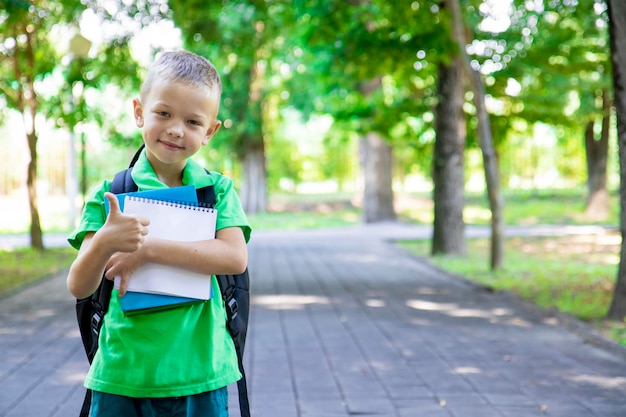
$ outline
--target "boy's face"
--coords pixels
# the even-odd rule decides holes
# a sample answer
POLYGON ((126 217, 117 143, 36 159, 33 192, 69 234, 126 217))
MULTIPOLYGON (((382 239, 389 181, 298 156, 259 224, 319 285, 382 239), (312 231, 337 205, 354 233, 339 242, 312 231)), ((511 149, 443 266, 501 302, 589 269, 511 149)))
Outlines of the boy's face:
POLYGON ((155 168, 159 166, 175 166, 182 171, 188 158, 195 154, 200 148, 208 143, 210 139, 220 127, 221 123, 215 119, 218 108, 216 100, 206 89, 192 86, 179 82, 167 82, 163 81, 155 83, 142 101, 136 98, 133 102, 135 120, 138 127, 143 128, 143 138, 146 146, 148 158, 155 168))

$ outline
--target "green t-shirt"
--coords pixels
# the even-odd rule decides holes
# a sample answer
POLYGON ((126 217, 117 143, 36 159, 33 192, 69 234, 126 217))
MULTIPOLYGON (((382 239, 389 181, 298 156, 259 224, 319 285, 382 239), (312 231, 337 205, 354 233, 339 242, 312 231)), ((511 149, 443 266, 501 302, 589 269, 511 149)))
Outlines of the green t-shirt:
MULTIPOLYGON (((85 386, 90 389, 107 393, 135 397, 171 397, 192 395, 217 389, 241 379, 234 345, 226 327, 226 314, 216 278, 212 276, 214 295, 208 302, 151 313, 125 317, 121 309, 119 293, 114 290, 99 338, 100 345, 85 381, 85 386)), ((216 230, 229 227, 241 227, 247 243, 251 230, 231 179, 218 173, 207 174, 201 166, 190 160, 183 171, 183 185, 194 185, 198 188, 210 185, 214 186, 217 201, 215 207, 218 214, 216 230)), ((72 247, 79 248, 87 232, 96 232, 105 222, 103 211, 104 192, 110 190, 111 181, 104 181, 93 193, 86 204, 80 224, 68 239, 72 247)), ((133 168, 132 176, 140 191, 167 187, 159 181, 144 152, 133 168)))

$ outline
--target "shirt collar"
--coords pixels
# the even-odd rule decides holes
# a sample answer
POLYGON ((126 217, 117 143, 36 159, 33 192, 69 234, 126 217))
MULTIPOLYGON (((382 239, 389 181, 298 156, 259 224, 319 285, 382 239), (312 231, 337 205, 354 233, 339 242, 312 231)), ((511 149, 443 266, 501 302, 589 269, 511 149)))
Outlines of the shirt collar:
MULTIPOLYGON (((140 190, 148 190, 164 188, 168 186, 159 180, 146 155, 146 151, 144 149, 133 167, 132 178, 140 190)), ((182 180, 182 185, 193 185, 197 188, 214 185, 214 176, 208 174, 203 167, 193 160, 189 159, 183 171, 182 180)))

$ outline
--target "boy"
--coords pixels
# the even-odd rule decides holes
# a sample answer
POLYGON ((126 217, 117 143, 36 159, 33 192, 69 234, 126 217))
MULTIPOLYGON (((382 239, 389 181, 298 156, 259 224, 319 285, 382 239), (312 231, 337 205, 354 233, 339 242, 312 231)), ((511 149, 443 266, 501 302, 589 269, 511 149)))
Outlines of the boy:
POLYGON ((80 250, 69 271, 67 282, 68 289, 78 299, 87 297, 96 290, 103 275, 109 280, 121 275, 120 289, 113 291, 109 308, 100 333, 100 344, 84 385, 93 391, 90 417, 154 417, 158 416, 205 417, 228 417, 227 385, 240 379, 234 346, 225 324, 226 314, 219 292, 208 302, 124 318, 119 304, 134 270, 148 262, 169 265, 207 274, 215 291, 220 289, 213 274, 237 274, 243 272, 247 264, 247 244, 250 228, 231 180, 217 173, 207 174, 203 168, 189 158, 208 142, 222 124, 217 118, 221 93, 221 81, 213 65, 204 58, 186 51, 163 53, 150 69, 138 98, 132 101, 136 125, 141 128, 145 148, 132 170, 132 178, 141 190, 190 185, 200 187, 214 185, 218 215, 215 239, 195 242, 177 242, 151 238, 149 221, 145 217, 121 213, 117 199, 109 190, 111 182, 105 180, 96 190, 86 205, 80 225, 68 239, 71 245, 80 250), (110 211, 106 220, 101 212, 104 198, 110 202, 110 211))

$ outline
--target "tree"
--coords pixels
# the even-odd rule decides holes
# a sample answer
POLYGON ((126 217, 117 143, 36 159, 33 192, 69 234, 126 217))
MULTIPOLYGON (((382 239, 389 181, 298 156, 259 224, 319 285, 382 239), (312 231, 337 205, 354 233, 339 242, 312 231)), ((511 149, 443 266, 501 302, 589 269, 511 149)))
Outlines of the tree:
POLYGON ((609 193, 607 187, 607 163, 608 155, 611 112, 611 103, 610 94, 607 88, 601 90, 602 113, 600 117, 601 121, 601 130, 599 136, 595 132, 595 128, 596 122, 593 118, 587 122, 584 135, 586 156, 588 197, 587 199, 585 212, 588 218, 596 220, 605 220, 609 214, 609 193))
POLYGON ((438 101, 435 118, 436 139, 433 157, 433 183, 434 221, 431 254, 446 254, 465 255, 467 250, 464 233, 463 209, 465 204, 464 195, 464 161, 466 130, 465 117, 463 109, 464 99, 464 85, 463 70, 461 59, 458 55, 450 57, 449 63, 439 63, 438 94, 438 101))
POLYGON ((503 67, 492 77, 489 92, 502 106, 497 121, 500 128, 498 139, 505 139, 507 131, 515 131, 512 126, 521 124, 531 128, 538 123, 548 124, 556 128, 559 152, 562 157, 557 160, 555 168, 564 176, 584 180, 584 171, 580 169, 587 156, 587 214, 598 219, 608 210, 606 179, 606 165, 608 148, 609 106, 609 97, 603 93, 610 88, 610 60, 606 32, 606 8, 604 0, 579 0, 575 2, 556 1, 552 2, 514 2, 519 5, 510 13, 511 21, 510 28, 498 36, 499 42, 486 43, 485 62, 489 62, 492 67, 503 67))
POLYGON ((30 221, 30 243, 33 248, 43 251, 44 247, 40 220, 37 187, 38 168, 37 145, 38 141, 37 118, 41 105, 36 84, 50 74, 59 59, 55 54, 55 49, 47 36, 54 24, 73 21, 84 8, 80 1, 68 0, 54 4, 38 1, 33 2, 20 0, 14 1, 2 0, 0 10, 0 82, 0 94, 6 101, 8 107, 16 110, 22 115, 24 124, 30 157, 27 170, 27 187, 29 199, 30 221))
POLYGON ((609 32, 611 52, 611 59, 613 72, 614 100, 617 118, 620 171, 620 205, 621 209, 620 226, 622 241, 617 281, 611 306, 607 317, 621 321, 626 317, 626 184, 626 2, 619 0, 608 0, 609 22, 609 32))
POLYGON ((407 147, 406 138, 394 133, 395 128, 406 123, 407 119, 420 117, 431 110, 420 86, 427 84, 420 72, 422 62, 416 65, 416 52, 435 49, 438 40, 436 4, 427 2, 397 4, 377 0, 373 1, 356 1, 302 2, 298 10, 301 48, 306 52, 301 60, 306 69, 289 84, 306 83, 308 89, 292 93, 292 101, 301 111, 331 114, 335 121, 333 129, 350 129, 360 136, 360 159, 363 181, 362 220, 367 223, 395 219, 394 200, 392 184, 393 160, 393 149, 395 145, 407 147))
POLYGON ((378 132, 370 132, 360 139, 361 165, 364 179, 362 213, 362 220, 366 223, 371 223, 389 220, 395 220, 396 216, 394 208, 394 197, 392 185, 392 148, 386 140, 378 132))
POLYGON ((468 79, 473 95, 473 99, 476 109, 479 144, 482 151, 487 193, 491 211, 491 253, 490 264, 492 269, 502 268, 504 253, 504 235, 503 200, 501 195, 498 162, 493 142, 490 118, 485 106, 485 88, 480 74, 472 67, 466 51, 467 42, 465 38, 466 27, 463 18, 459 0, 445 0, 446 7, 452 14, 452 38, 457 45, 460 62, 465 74, 468 79))
POLYGON ((293 24, 289 3, 282 1, 271 2, 252 0, 247 1, 201 2, 184 2, 180 0, 169 0, 174 22, 181 28, 186 47, 193 51, 206 56, 215 63, 222 75, 224 93, 221 116, 225 120, 224 129, 214 140, 217 144, 225 144, 241 163, 243 167, 243 181, 240 188, 240 194, 243 206, 248 214, 263 212, 267 209, 265 114, 265 105, 270 85, 269 79, 274 74, 272 64, 277 49, 284 48, 282 35, 293 24))

